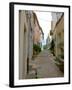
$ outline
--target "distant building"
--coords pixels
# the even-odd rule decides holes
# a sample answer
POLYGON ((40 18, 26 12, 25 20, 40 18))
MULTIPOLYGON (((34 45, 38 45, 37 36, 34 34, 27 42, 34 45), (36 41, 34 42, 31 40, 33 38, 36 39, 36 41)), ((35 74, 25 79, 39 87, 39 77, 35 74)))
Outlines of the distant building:
POLYGON ((49 50, 51 43, 51 39, 49 33, 48 36, 46 40, 46 45, 49 50))

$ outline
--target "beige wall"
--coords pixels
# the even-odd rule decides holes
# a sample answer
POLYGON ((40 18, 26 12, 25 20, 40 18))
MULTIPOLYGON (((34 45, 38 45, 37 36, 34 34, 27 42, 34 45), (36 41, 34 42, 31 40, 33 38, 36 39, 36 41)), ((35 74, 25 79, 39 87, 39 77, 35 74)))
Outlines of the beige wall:
POLYGON ((52 25, 51 23, 52 27, 52 29, 53 31, 57 22, 61 17, 63 13, 61 12, 52 12, 52 25))
POLYGON ((38 19, 35 13, 33 11, 34 21, 34 29, 33 38, 34 44, 38 44, 39 42, 41 45, 41 41, 43 40, 43 32, 41 27, 40 27, 38 19))
POLYGON ((28 46, 27 42, 27 38, 28 34, 27 36, 28 32, 27 34, 28 30, 27 27, 27 23, 25 11, 21 11, 20 14, 19 18, 20 17, 19 21, 20 19, 19 28, 19 79, 22 79, 26 77, 27 69, 27 46, 28 46))
POLYGON ((64 44, 63 46, 64 40, 64 16, 63 16, 58 24, 57 24, 53 33, 53 37, 55 41, 55 52, 56 56, 60 55, 62 53, 61 48, 65 49, 64 48, 64 44))
POLYGON ((33 39, 34 37, 34 43, 36 44, 40 42, 41 36, 41 31, 37 23, 37 21, 35 21, 35 24, 34 33, 33 37, 34 35, 33 39))
POLYGON ((25 79, 27 75, 27 67, 28 69, 27 65, 29 65, 29 64, 28 60, 29 62, 32 58, 33 50, 33 32, 32 34, 33 30, 33 25, 34 27, 33 22, 33 16, 31 11, 26 11, 22 10, 24 11, 20 11, 19 16, 19 23, 20 21, 19 26, 19 79, 25 79))

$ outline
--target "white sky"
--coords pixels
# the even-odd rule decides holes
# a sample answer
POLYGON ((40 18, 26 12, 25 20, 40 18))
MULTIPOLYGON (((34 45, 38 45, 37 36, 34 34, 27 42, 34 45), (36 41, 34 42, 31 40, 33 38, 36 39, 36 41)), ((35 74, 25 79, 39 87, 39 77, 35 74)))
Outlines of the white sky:
POLYGON ((40 26, 41 26, 44 33, 44 43, 45 45, 48 34, 51 29, 51 23, 52 17, 51 16, 51 12, 46 12, 34 11, 36 13, 40 26))

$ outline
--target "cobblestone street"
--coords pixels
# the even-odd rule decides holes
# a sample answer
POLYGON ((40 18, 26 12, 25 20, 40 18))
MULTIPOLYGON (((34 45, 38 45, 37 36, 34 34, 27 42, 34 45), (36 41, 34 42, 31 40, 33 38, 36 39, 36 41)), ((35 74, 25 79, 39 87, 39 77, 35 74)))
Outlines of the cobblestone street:
POLYGON ((56 65, 54 61, 54 57, 53 56, 48 50, 45 50, 41 52, 35 59, 32 63, 34 64, 37 69, 37 78, 44 78, 57 77, 63 77, 64 75, 59 69, 56 65))

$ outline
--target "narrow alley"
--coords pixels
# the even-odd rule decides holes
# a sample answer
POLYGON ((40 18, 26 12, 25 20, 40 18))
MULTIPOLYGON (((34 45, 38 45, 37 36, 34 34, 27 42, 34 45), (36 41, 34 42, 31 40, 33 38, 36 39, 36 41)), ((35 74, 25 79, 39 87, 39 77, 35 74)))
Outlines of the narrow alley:
POLYGON ((49 78, 60 77, 64 77, 64 72, 63 74, 64 70, 64 13, 62 12, 58 13, 60 12, 50 12, 30 11, 26 10, 26 11, 21 10, 20 12, 19 10, 20 23, 19 28, 20 26, 19 40, 19 44, 20 42, 19 47, 19 79, 27 79, 44 78, 49 78))

